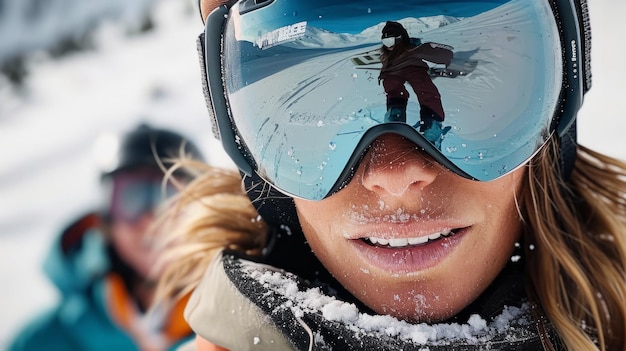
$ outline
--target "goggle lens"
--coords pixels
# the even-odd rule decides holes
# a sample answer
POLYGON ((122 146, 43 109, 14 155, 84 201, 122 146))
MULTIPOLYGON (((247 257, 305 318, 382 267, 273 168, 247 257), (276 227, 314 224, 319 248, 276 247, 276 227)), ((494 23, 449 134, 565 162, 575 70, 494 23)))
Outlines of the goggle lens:
POLYGON ((175 187, 170 183, 163 189, 162 177, 156 177, 140 176, 129 174, 118 174, 113 177, 113 195, 109 210, 113 220, 131 223, 135 223, 142 217, 153 212, 168 198, 176 193, 175 187))
POLYGON ((313 200, 321 199, 336 191, 374 139, 388 132, 400 134, 416 143, 435 159, 462 176, 483 181, 493 180, 510 172, 529 160, 550 137, 563 83, 563 67, 559 29, 548 1, 396 1, 392 3, 376 1, 297 1, 275 0, 254 8, 246 7, 247 1, 240 1, 231 8, 224 33, 223 56, 224 87, 234 127, 257 173, 276 188, 290 195, 313 200), (381 33, 388 20, 401 24, 412 39, 411 51, 401 56, 382 56, 381 33))
POLYGON ((391 47, 395 45, 396 41, 400 39, 402 37, 385 37, 387 38, 382 38, 381 43, 386 47, 391 47))

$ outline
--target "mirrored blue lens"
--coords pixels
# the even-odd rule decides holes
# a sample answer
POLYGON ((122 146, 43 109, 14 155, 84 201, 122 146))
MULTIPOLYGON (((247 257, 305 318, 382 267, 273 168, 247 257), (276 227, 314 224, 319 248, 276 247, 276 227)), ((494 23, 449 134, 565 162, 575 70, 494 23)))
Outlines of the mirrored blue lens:
POLYGON ((257 173, 280 190, 291 195, 314 200, 328 196, 357 155, 364 152, 363 137, 369 132, 384 133, 386 125, 407 128, 403 135, 419 144, 428 141, 427 152, 449 161, 463 176, 484 181, 493 180, 515 169, 532 157, 551 135, 551 124, 561 91, 563 72, 558 28, 548 1, 417 1, 299 1, 275 0, 251 10, 242 1, 232 7, 225 32, 223 48, 226 96, 231 110, 232 121, 256 166, 257 173), (385 48, 380 40, 386 37, 400 37, 393 49, 385 48))
POLYGON ((158 178, 134 177, 130 175, 115 175, 113 181, 113 194, 110 209, 111 216, 115 220, 134 223, 139 220, 142 216, 152 213, 156 209, 168 198, 176 192, 174 186, 170 184, 164 189, 161 180, 158 178))

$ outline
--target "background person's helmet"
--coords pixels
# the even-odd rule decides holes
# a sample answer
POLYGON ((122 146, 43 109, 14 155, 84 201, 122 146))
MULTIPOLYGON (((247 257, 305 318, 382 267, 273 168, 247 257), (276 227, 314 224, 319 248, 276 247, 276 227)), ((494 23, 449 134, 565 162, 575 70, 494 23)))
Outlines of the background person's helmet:
POLYGON ((108 146, 116 149, 110 151, 109 159, 104 162, 101 166, 101 176, 104 178, 119 172, 141 167, 152 167, 160 169, 162 164, 166 169, 173 164, 170 160, 179 158, 183 156, 204 162, 204 158, 200 150, 192 141, 180 134, 172 130, 160 128, 154 128, 147 124, 143 123, 132 130, 124 134, 117 136, 115 142, 108 146))

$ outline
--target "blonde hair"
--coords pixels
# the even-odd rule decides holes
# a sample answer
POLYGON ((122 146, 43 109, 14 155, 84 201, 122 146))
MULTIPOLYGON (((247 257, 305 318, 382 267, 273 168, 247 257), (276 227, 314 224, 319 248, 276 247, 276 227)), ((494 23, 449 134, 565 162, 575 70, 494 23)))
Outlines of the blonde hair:
POLYGON ((529 164, 526 188, 522 193, 522 212, 525 223, 525 235, 528 279, 532 282, 530 293, 535 296, 548 318, 556 328, 568 350, 626 350, 626 171, 626 164, 579 145, 576 163, 569 182, 565 183, 558 173, 558 147, 553 138, 529 164))
POLYGON ((156 294, 157 301, 175 297, 182 297, 194 289, 198 284, 204 272, 217 253, 225 248, 251 255, 260 255, 267 239, 267 226, 260 218, 245 192, 240 174, 235 171, 213 167, 197 161, 185 160, 178 163, 176 167, 183 167, 200 176, 184 187, 172 201, 170 208, 156 222, 159 227, 160 244, 163 252, 160 259, 160 264, 163 268, 156 294))
MULTIPOLYGON (((570 181, 565 184, 558 172, 558 144, 553 138, 529 163, 527 180, 521 193, 521 209, 524 222, 529 292, 537 301, 557 330, 568 350, 626 350, 626 197, 626 164, 579 146, 576 164, 570 181)), ((181 296, 194 289, 216 253, 225 248, 236 250, 253 255, 260 254, 266 242, 268 229, 255 210, 244 190, 239 173, 189 161, 184 166, 202 174, 182 191, 174 205, 160 223, 166 227, 164 260, 167 264, 157 292, 157 298, 181 296)))

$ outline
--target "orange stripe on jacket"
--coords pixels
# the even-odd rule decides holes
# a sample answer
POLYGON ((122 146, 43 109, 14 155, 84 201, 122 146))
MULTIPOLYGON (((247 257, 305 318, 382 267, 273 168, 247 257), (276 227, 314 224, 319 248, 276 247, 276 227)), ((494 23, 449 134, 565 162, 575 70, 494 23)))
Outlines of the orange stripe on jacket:
MULTIPOLYGON (((121 277, 117 274, 112 273, 106 277, 106 284, 108 292, 107 297, 107 307, 113 321, 132 336, 136 341, 140 343, 143 338, 138 334, 138 330, 134 325, 136 320, 140 318, 141 314, 127 290, 121 277)), ((159 333, 168 343, 172 343, 192 334, 192 330, 184 319, 184 310, 190 296, 189 294, 177 301, 173 308, 169 311, 167 319, 159 333)))

